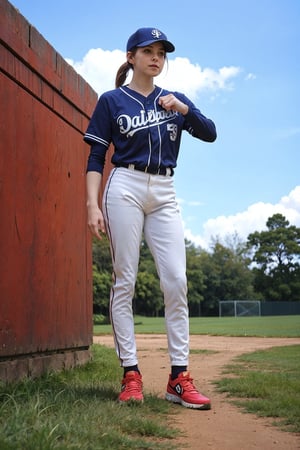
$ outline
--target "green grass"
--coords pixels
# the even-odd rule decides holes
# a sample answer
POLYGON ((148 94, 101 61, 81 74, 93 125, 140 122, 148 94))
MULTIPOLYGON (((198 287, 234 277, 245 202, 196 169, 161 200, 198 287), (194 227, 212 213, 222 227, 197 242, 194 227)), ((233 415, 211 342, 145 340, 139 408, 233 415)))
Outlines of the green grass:
MULTIPOLYGON (((40 378, 7 385, 0 383, 0 450, 61 450, 76 449, 80 450, 159 449, 169 449, 176 448, 174 439, 179 432, 168 427, 169 414, 174 411, 170 404, 155 396, 146 395, 144 405, 120 405, 116 402, 122 375, 114 350, 100 345, 93 345, 93 360, 83 367, 59 373, 50 373, 40 378)), ((258 415, 278 418, 276 422, 290 430, 299 432, 300 402, 300 346, 288 346, 241 356, 226 370, 228 375, 217 382, 217 388, 228 393, 239 406, 248 411, 258 415)), ((276 316, 269 317, 219 318, 190 318, 190 334, 203 334, 237 336, 300 337, 300 316, 276 316)), ((136 333, 165 333, 164 318, 135 317, 136 333)), ((97 325, 94 330, 97 335, 111 333, 111 325, 97 325)))
POLYGON ((258 351, 235 358, 231 365, 226 366, 224 373, 230 375, 215 382, 219 391, 227 393, 229 397, 234 397, 233 402, 245 411, 264 417, 270 417, 275 419, 274 424, 286 430, 299 433, 300 431, 300 345, 281 347, 258 351))
MULTIPOLYGON (((293 315, 291 316, 272 316, 250 317, 194 317, 190 318, 190 334, 202 335, 204 334, 226 336, 245 336, 268 337, 300 337, 300 315, 293 315)), ((165 334, 165 329, 164 317, 155 318, 135 316, 135 329, 136 333, 142 333, 165 334)), ((94 335, 111 334, 111 325, 94 325, 94 335)))
MULTIPOLYGON (((229 396, 234 397, 234 403, 246 411, 261 416, 276 418, 275 424, 282 427, 286 430, 300 432, 300 346, 287 346, 243 355, 236 359, 234 363, 226 368, 226 373, 231 375, 216 382, 218 389, 223 392, 227 392, 229 396)), ((190 318, 190 333, 199 335, 203 334, 220 336, 277 337, 300 337, 300 316, 262 316, 260 317, 221 317, 208 317, 190 318)), ((164 318, 157 318, 135 317, 135 327, 136 333, 165 333, 164 318)), ((111 332, 110 325, 94 326, 96 334, 105 334, 111 332)))
POLYGON ((170 410, 169 403, 154 396, 146 395, 144 405, 120 405, 116 401, 120 386, 121 372, 114 350, 98 345, 93 345, 93 360, 83 367, 59 373, 52 373, 35 380, 27 380, 14 384, 0 384, 0 450, 43 450, 58 449, 62 450, 73 449, 83 450, 153 449, 170 449, 175 448, 172 440, 179 432, 168 427, 167 421, 170 410))

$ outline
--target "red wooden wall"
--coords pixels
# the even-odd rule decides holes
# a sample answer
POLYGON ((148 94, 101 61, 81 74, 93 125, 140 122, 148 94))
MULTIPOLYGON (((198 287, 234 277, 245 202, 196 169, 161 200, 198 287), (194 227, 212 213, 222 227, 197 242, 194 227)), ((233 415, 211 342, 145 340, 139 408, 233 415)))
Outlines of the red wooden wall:
POLYGON ((50 368, 70 367, 84 362, 89 359, 89 347, 92 341, 92 270, 91 243, 86 224, 85 189, 85 171, 88 148, 83 142, 82 137, 97 100, 97 95, 91 88, 20 13, 7 0, 0 0, 0 99, 1 109, 0 132, 0 289, 0 378, 8 380, 19 378, 25 375, 37 375, 50 368))

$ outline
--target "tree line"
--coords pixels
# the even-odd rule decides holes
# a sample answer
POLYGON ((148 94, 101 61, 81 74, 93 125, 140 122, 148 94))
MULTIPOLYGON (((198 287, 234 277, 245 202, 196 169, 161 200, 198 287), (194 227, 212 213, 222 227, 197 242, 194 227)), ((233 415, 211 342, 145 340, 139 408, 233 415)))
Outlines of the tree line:
MULTIPOLYGON (((300 301, 300 229, 290 224, 284 216, 278 213, 269 218, 266 223, 266 230, 249 234, 247 239, 244 243, 236 233, 228 236, 225 243, 221 243, 217 237, 212 240, 210 250, 205 250, 186 239, 187 276, 189 308, 191 316, 205 316, 218 315, 219 300, 250 300, 273 301, 300 301)), ((149 316, 163 316, 164 310, 163 300, 158 277, 153 259, 146 242, 142 240, 139 267, 133 303, 134 314, 149 316)), ((93 309, 95 314, 109 315, 109 297, 112 278, 112 267, 108 240, 105 236, 101 241, 93 241, 93 309)))

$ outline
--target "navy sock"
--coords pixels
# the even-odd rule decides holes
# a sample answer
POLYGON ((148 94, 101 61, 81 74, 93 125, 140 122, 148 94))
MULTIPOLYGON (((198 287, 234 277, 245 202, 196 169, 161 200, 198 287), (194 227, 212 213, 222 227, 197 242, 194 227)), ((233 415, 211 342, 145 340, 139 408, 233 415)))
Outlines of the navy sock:
POLYGON ((138 365, 136 365, 132 366, 124 367, 124 378, 126 374, 126 373, 130 371, 135 371, 139 373, 140 375, 140 372, 138 368, 138 365))
POLYGON ((187 366, 172 366, 171 369, 171 379, 173 380, 178 377, 179 374, 185 371, 187 371, 187 366))

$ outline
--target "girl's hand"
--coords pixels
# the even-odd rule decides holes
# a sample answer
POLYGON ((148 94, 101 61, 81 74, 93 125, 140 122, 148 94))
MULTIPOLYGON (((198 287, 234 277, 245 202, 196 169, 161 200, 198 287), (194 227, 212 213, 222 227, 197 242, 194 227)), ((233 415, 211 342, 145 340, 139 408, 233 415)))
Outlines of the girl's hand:
POLYGON ((102 212, 98 206, 88 206, 87 210, 88 212, 88 224, 91 234, 101 240, 102 238, 100 232, 105 234, 106 232, 105 228, 105 224, 102 212))
POLYGON ((160 97, 158 102, 164 109, 168 111, 171 110, 176 111, 184 115, 188 114, 188 106, 176 98, 176 96, 172 94, 168 94, 168 95, 160 97))

